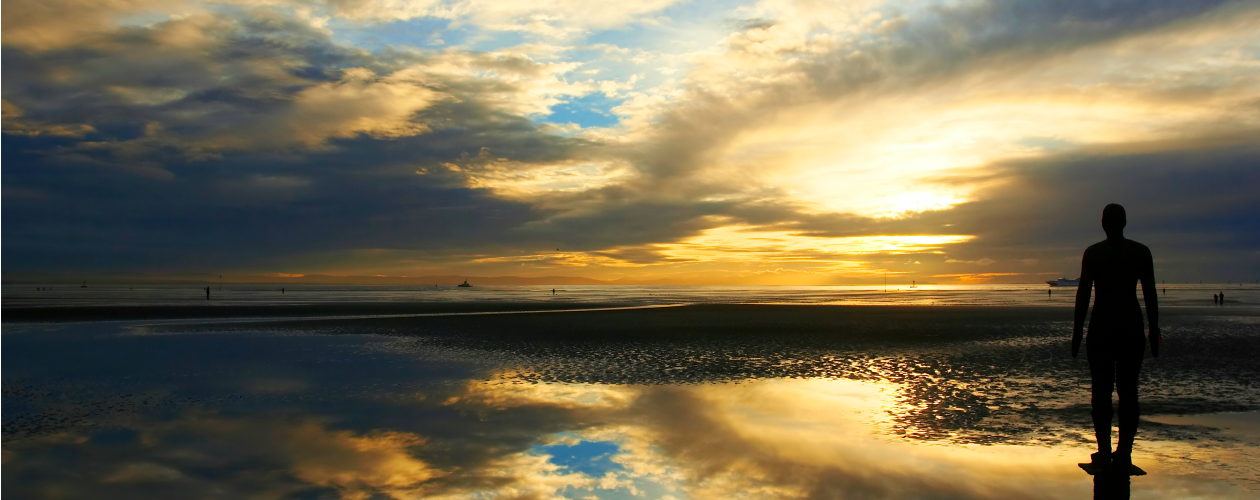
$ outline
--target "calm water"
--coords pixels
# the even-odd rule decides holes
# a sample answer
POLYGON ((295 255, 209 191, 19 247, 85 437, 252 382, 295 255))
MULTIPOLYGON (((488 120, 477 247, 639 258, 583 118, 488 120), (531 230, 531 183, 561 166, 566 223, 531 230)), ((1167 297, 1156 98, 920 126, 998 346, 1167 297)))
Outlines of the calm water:
MULTIPOLYGON (((552 296, 552 287, 532 286, 475 286, 471 288, 410 286, 292 286, 272 285, 90 285, 84 289, 74 284, 45 284, 3 285, 4 307, 30 307, 64 305, 200 305, 314 304, 332 302, 443 302, 530 303, 535 302, 568 303, 611 303, 633 305, 698 303, 795 303, 800 304, 1054 306, 1072 305, 1076 288, 1054 288, 1052 295, 1045 284, 991 285, 919 285, 913 289, 902 283, 882 286, 557 286, 552 296), (211 300, 206 301, 203 286, 211 286, 211 300), (36 291, 37 287, 49 288, 45 291, 36 291)), ((1212 294, 1225 292, 1228 307, 1260 307, 1260 285, 1232 284, 1161 284, 1161 306, 1212 306, 1212 294)))
MULTIPOLYGON (((419 300, 520 302, 553 300, 638 305, 689 303, 702 305, 641 310, 481 316, 348 318, 225 322, 186 320, 3 324, 3 493, 13 498, 658 498, 662 499, 793 498, 1090 499, 1097 487, 1076 465, 1092 451, 1085 362, 1067 357, 1071 290, 1047 299, 1044 288, 972 286, 888 292, 852 287, 793 288, 567 287, 555 299, 530 286, 438 291, 397 288, 306 288, 278 298, 261 288, 227 287, 209 302, 225 304, 419 300), (1010 307, 913 307, 843 308, 722 305, 740 302, 1005 305, 1010 307)), ((1102 498, 1254 498, 1260 490, 1260 363, 1260 312, 1255 311, 1256 291, 1226 291, 1230 302, 1220 308, 1189 298, 1165 314, 1166 353, 1143 366, 1143 423, 1134 460, 1151 474, 1123 484, 1097 486, 1102 498)), ((179 287, 53 291, 42 297, 5 286, 5 307, 27 302, 101 304, 197 301, 179 287)), ((1168 288, 1169 305, 1207 291, 1168 288)))

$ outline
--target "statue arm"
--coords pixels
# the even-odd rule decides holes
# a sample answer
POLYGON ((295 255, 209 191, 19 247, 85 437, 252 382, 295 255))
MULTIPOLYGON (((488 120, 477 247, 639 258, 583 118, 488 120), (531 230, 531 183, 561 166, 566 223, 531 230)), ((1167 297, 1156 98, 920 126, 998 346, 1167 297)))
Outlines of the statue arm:
POLYGON ((1151 345, 1152 355, 1157 357, 1159 352, 1159 345, 1162 340, 1158 320, 1157 290, 1153 270, 1153 260, 1148 248, 1144 256, 1143 271, 1140 280, 1142 287, 1149 328, 1149 338, 1151 345))
POLYGON ((1088 250, 1082 260, 1082 267, 1080 275, 1075 304, 1071 352, 1073 357, 1077 356, 1083 337, 1083 330, 1093 286, 1093 276, 1089 265, 1088 250))

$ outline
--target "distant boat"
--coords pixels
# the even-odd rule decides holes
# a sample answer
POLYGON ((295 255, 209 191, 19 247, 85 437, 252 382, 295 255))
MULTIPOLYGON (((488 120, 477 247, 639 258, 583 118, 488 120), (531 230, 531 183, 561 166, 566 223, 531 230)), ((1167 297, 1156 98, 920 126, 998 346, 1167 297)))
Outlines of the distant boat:
POLYGON ((458 287, 471 287, 474 285, 469 284, 467 280, 467 278, 463 283, 458 285, 458 287))
POLYGON ((912 285, 909 288, 913 289, 918 288, 914 281, 912 281, 912 285))
POLYGON ((1079 286, 1079 279, 1073 279, 1059 278, 1061 279, 1050 281, 1046 281, 1046 283, 1053 287, 1075 287, 1079 286))

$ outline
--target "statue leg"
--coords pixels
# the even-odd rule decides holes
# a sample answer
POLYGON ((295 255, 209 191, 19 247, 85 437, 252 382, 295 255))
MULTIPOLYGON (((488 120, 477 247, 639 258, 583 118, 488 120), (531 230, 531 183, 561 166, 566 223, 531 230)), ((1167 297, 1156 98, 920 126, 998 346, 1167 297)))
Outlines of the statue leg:
POLYGON ((1120 459, 1126 459, 1131 456, 1140 416, 1138 404, 1138 392, 1139 376, 1145 349, 1145 342, 1127 347, 1117 358, 1115 383, 1119 399, 1119 442, 1117 448, 1117 453, 1120 459))
POLYGON ((1092 415, 1099 454, 1110 455, 1111 451, 1111 423, 1113 414, 1112 401, 1112 395, 1116 372, 1116 364, 1113 350, 1107 345, 1097 342, 1091 342, 1087 341, 1086 349, 1090 367, 1092 383, 1091 398, 1092 415))

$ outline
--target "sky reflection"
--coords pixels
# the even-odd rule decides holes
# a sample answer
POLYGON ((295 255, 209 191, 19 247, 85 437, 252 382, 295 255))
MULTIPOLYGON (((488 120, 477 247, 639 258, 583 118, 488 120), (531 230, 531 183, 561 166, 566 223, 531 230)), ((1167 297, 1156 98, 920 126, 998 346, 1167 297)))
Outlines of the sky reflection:
MULTIPOLYGON (((16 498, 586 499, 869 498, 1029 499, 1090 498, 1095 487, 1076 465, 1091 452, 1072 365, 1040 358, 1056 331, 1034 317, 1007 317, 1002 328, 988 333, 960 322, 968 338, 912 338, 914 311, 900 311, 906 331, 873 331, 871 339, 811 345, 807 318, 797 317, 795 343, 749 333, 724 337, 607 339, 596 342, 545 334, 511 343, 507 323, 542 332, 532 320, 561 326, 561 316, 445 319, 161 325, 134 323, 85 323, 65 325, 5 325, 3 492, 16 498), (447 326, 460 326, 458 341, 439 338, 447 326)), ((1256 413, 1173 416, 1166 414, 1216 412, 1245 402, 1247 375, 1180 366, 1175 356, 1152 366, 1148 407, 1134 460, 1151 474, 1132 480, 1133 498, 1249 498, 1259 488, 1256 413)), ((1245 352, 1255 327, 1244 318, 1170 315, 1169 331, 1187 339, 1181 363, 1196 363, 1195 350, 1245 352)), ((568 315, 619 335, 607 317, 568 315)), ((654 312, 684 323, 686 308, 654 312)), ((772 309, 758 314, 776 321, 772 309)))
MULTIPOLYGON (((223 496, 269 498, 452 498, 608 498, 714 499, 733 498, 944 498, 971 499, 1026 498, 1089 498, 1093 485, 1074 464, 1090 452, 1088 444, 1068 443, 1052 446, 1019 444, 977 445, 922 441, 894 434, 894 415, 902 410, 894 384, 848 380, 780 379, 674 386, 625 386, 590 384, 531 384, 503 378, 468 383, 465 392, 440 403, 470 418, 443 431, 418 420, 412 432, 383 429, 360 431, 340 429, 331 418, 276 413, 249 417, 192 411, 170 420, 134 419, 118 427, 87 433, 61 433, 5 444, 6 490, 27 498, 76 497, 121 498, 210 498, 223 496), (479 432, 477 421, 498 420, 508 413, 548 414, 565 413, 574 427, 553 433, 544 428, 519 427, 511 432, 537 433, 528 448, 491 447, 469 461, 438 467, 423 457, 452 452, 449 435, 432 439, 424 433, 479 432)), ((1226 456, 1256 461, 1253 450, 1199 449, 1185 442, 1142 440, 1136 459, 1151 475, 1132 480, 1140 498, 1245 498, 1249 492, 1190 464, 1226 456), (1158 455, 1185 455, 1186 463, 1165 464, 1158 455)))
MULTIPOLYGON (((564 446, 552 445, 525 452, 549 454, 553 463, 603 479, 605 485, 629 485, 646 492, 645 483, 656 485, 676 498, 1087 498, 1094 487, 1074 464, 1091 451, 1088 445, 1078 443, 1030 446, 1025 444, 975 445, 947 443, 929 444, 895 434, 895 415, 907 410, 895 395, 902 390, 889 383, 826 379, 773 379, 753 381, 675 386, 601 386, 574 384, 522 384, 504 380, 470 383, 470 397, 459 404, 559 407, 607 413, 612 424, 554 436, 564 446), (575 460, 583 447, 594 451, 586 461, 575 460), (623 401, 627 404, 608 406, 609 401, 623 401), (597 393, 603 397, 574 397, 597 393)), ((1242 493, 1229 486, 1168 472, 1151 453, 1137 458, 1153 475, 1138 480, 1148 498, 1178 498, 1191 491, 1209 498, 1229 498, 1242 493), (1176 494, 1148 496, 1158 489, 1176 494)), ((1165 453, 1192 452, 1192 447, 1183 443, 1151 442, 1165 453)), ((584 488, 576 498, 591 494, 604 499, 598 488, 584 488)))

